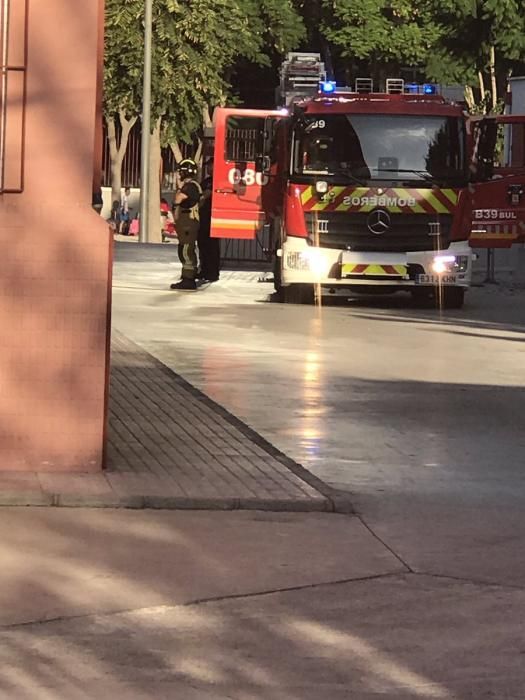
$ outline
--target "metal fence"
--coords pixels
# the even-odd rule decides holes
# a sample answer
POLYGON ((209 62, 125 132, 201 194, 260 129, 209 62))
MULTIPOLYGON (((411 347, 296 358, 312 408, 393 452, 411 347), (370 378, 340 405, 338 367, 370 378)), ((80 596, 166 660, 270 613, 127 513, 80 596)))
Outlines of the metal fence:
MULTIPOLYGON (((136 122, 130 132, 128 143, 122 166, 122 183, 124 187, 140 188, 141 156, 141 122, 136 122)), ((106 125, 104 122, 103 133, 102 186, 111 188, 110 148, 106 125)), ((166 147, 162 149, 162 169, 166 185, 165 189, 169 189, 169 185, 173 180, 176 164, 175 157, 171 148, 166 147)), ((194 150, 192 144, 181 144, 183 157, 190 157, 194 150)), ((117 139, 120 139, 121 129, 117 122, 117 139)))
POLYGON ((221 239, 221 259, 227 263, 241 265, 248 264, 263 268, 270 268, 272 263, 269 252, 270 244, 270 228, 265 226, 254 240, 232 239, 221 239))

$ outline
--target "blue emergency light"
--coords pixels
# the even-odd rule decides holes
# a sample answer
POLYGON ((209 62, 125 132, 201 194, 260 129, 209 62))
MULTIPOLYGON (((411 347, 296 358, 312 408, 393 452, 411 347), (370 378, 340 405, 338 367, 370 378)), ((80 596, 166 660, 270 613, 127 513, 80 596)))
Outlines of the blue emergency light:
POLYGON ((437 86, 434 84, 424 84, 423 86, 423 90, 424 94, 431 94, 433 95, 437 93, 437 86))
POLYGON ((405 92, 407 93, 414 94, 418 94, 419 92, 419 84, 415 83, 410 83, 405 85, 405 92))
POLYGON ((334 93, 336 89, 336 82, 334 81, 324 81, 320 83, 320 91, 326 94, 334 93))

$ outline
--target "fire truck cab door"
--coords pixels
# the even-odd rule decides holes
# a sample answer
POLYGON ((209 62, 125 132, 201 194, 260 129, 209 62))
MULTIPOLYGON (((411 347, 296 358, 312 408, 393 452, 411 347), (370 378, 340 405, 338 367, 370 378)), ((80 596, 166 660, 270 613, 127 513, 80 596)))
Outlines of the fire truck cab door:
POLYGON ((272 177, 266 166, 262 172, 259 164, 269 162, 264 149, 268 147, 269 140, 267 132, 273 120, 282 119, 283 113, 276 111, 218 108, 214 113, 215 133, 211 235, 216 238, 254 239, 265 224, 268 207, 266 194, 272 177))
POLYGON ((508 248, 514 244, 525 240, 525 115, 504 115, 484 118, 474 123, 473 133, 474 145, 474 158, 473 162, 474 178, 472 200, 472 216, 470 240, 471 247, 498 248, 508 248))

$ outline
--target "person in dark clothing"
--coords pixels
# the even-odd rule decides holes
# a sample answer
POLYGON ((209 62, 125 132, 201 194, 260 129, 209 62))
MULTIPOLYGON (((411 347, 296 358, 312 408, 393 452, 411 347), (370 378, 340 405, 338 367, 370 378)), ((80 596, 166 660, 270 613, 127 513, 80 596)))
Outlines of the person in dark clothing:
POLYGON ((95 211, 100 215, 103 208, 103 202, 102 189, 98 188, 93 190, 92 197, 92 206, 95 211))
POLYGON ((119 232, 120 222, 120 204, 118 200, 114 200, 112 204, 111 214, 110 218, 108 222, 115 235, 119 232))
POLYGON ((175 215, 175 223, 178 239, 178 248, 179 258, 182 264, 182 273, 181 280, 170 285, 171 290, 186 291, 193 291, 197 289, 196 283, 197 271, 197 259, 196 246, 199 228, 199 204, 202 192, 200 185, 196 180, 198 169, 196 163, 190 159, 184 159, 179 165, 180 186, 175 194, 174 203, 176 208, 175 215))
POLYGON ((119 217, 119 233, 123 235, 129 235, 129 230, 131 218, 131 214, 129 204, 129 202, 131 191, 129 187, 126 187, 123 194, 121 196, 120 208, 119 217))
POLYGON ((211 238, 212 190, 212 178, 211 176, 204 179, 201 186, 203 193, 199 210, 199 222, 198 243, 200 264, 199 278, 210 282, 219 280, 220 266, 220 240, 216 238, 211 238))

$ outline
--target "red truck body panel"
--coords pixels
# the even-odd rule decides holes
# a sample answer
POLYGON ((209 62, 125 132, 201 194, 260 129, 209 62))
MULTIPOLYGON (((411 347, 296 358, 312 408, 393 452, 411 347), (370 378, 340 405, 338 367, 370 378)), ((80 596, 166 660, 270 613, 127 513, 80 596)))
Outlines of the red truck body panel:
MULTIPOLYGON (((215 113, 215 133, 212 218, 211 236, 220 238, 253 239, 265 223, 268 208, 266 201, 270 192, 275 186, 275 179, 256 171, 254 152, 243 141, 233 138, 227 143, 227 131, 229 124, 238 121, 256 125, 269 117, 282 118, 282 112, 276 111, 236 109, 217 109, 215 113)), ((256 142, 256 133, 252 143, 256 142)), ((251 130, 243 128, 242 132, 251 130)))
MULTIPOLYGON (((472 195, 472 216, 470 242, 473 247, 486 248, 510 248, 513 244, 525 241, 525 115, 502 115, 490 118, 505 131, 505 145, 506 151, 503 155, 503 160, 494 166, 492 179, 486 182, 476 183, 472 195)), ((474 125, 482 121, 476 118, 474 125)))

